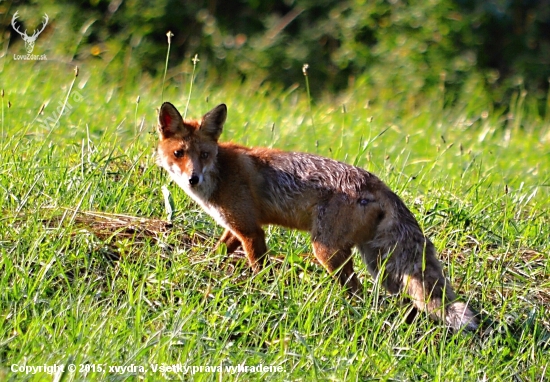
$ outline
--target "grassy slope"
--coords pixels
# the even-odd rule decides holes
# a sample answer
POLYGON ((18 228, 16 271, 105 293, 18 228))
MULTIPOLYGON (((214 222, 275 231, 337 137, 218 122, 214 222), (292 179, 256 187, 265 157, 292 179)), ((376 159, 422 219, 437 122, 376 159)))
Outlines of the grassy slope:
MULTIPOLYGON (((209 250, 221 230, 153 164, 155 109, 160 103, 160 82, 138 77, 121 84, 101 80, 102 68, 82 67, 58 125, 49 130, 41 120, 54 120, 74 78, 71 69, 52 61, 38 63, 8 62, 0 76, 0 87, 4 88, 0 172, 1 213, 0 226, 0 379, 41 380, 45 375, 27 376, 10 372, 10 365, 76 364, 117 365, 181 364, 187 366, 212 365, 282 365, 284 373, 248 374, 246 380, 396 380, 505 380, 514 375, 525 381, 548 378, 550 325, 549 198, 550 128, 519 98, 508 117, 490 109, 475 88, 453 107, 442 109, 437 93, 431 106, 417 106, 413 98, 403 101, 381 96, 369 102, 368 92, 361 83, 339 100, 319 101, 310 115, 304 89, 280 90, 254 84, 238 85, 228 82, 218 86, 199 80, 194 89, 188 116, 199 116, 221 101, 229 105, 229 118, 222 138, 248 144, 314 152, 356 164, 376 173, 403 197, 441 253, 448 274, 464 298, 472 298, 480 309, 502 321, 514 321, 514 330, 504 327, 487 338, 454 334, 422 317, 410 326, 403 323, 405 309, 375 286, 362 265, 358 266, 368 292, 365 305, 350 304, 337 285, 305 253, 310 252, 307 235, 275 228, 268 229, 268 244, 278 254, 274 281, 262 276, 252 277, 244 261, 209 250), (177 207, 172 229, 144 228, 148 222, 132 222, 132 229, 116 214, 165 219, 161 186, 167 184, 177 207), (108 219, 84 215, 83 211, 104 211, 108 219), (37 119, 42 103, 48 104, 37 119)), ((185 108, 188 76, 172 76, 163 98, 185 108)), ((61 375, 66 380, 124 380, 134 374, 87 373, 61 375)), ((148 372, 143 374, 147 380, 183 375, 148 372)), ((219 374, 198 373, 193 380, 219 380, 219 374)), ((237 380, 243 376, 224 374, 222 380, 237 380)))

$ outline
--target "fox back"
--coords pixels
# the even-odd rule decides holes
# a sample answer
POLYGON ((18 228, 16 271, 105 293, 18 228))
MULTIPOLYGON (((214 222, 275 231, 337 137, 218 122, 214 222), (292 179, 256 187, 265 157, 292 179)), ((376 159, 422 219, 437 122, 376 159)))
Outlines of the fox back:
POLYGON ((390 293, 404 292, 418 309, 426 311, 435 319, 445 322, 453 328, 475 329, 478 325, 476 314, 468 305, 458 301, 435 256, 434 246, 424 235, 415 218, 398 196, 394 193, 376 176, 362 169, 327 158, 305 153, 288 152, 260 147, 250 148, 235 144, 218 142, 227 116, 227 108, 223 104, 214 108, 199 120, 185 120, 171 103, 163 103, 159 115, 159 131, 158 164, 167 170, 174 181, 226 230, 216 246, 225 245, 229 254, 242 247, 253 270, 257 272, 268 262, 263 225, 274 224, 310 232, 314 254, 320 262, 353 295, 361 297, 363 288, 352 266, 352 248, 357 247, 370 273, 376 277, 383 269, 383 283, 390 293))

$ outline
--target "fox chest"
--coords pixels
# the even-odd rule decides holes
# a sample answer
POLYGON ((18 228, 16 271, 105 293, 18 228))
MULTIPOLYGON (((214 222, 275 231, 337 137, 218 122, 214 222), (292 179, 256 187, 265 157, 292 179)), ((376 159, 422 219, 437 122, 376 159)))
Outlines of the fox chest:
POLYGON ((210 206, 202 205, 203 209, 220 225, 227 229, 231 228, 230 227, 230 224, 228 219, 227 218, 226 214, 225 214, 219 209, 212 206, 210 206))
POLYGON ((187 189, 186 192, 193 200, 199 204, 204 211, 214 219, 217 223, 225 228, 229 229, 230 224, 227 218, 227 214, 223 212, 220 208, 208 203, 202 195, 195 192, 191 189, 187 189))

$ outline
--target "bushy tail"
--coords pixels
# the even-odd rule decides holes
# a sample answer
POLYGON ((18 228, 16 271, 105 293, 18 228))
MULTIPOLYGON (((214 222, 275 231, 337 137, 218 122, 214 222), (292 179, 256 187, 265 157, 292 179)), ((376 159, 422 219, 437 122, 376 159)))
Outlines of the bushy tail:
POLYGON ((429 239, 425 237, 415 218, 400 199, 395 194, 388 190, 386 194, 388 200, 384 203, 387 210, 384 218, 379 225, 374 238, 359 245, 359 250, 370 272, 377 278, 383 270, 383 284, 390 293, 403 293, 410 298, 417 309, 428 313, 433 319, 442 322, 456 330, 475 330, 479 327, 480 321, 477 313, 465 303, 459 301, 450 283, 445 277, 440 263, 436 256, 435 248, 429 239))
POLYGON ((458 301, 455 293, 450 285, 449 281, 444 278, 439 266, 435 269, 427 269, 423 277, 413 274, 404 277, 405 284, 405 288, 404 292, 409 295, 414 305, 418 310, 427 312, 434 319, 444 323, 455 330, 462 330, 475 331, 479 326, 479 319, 478 314, 466 303, 458 301))
POLYGON ((363 259, 372 275, 378 278, 380 271, 383 271, 383 285, 391 293, 402 293, 409 298, 419 311, 427 312, 433 319, 442 322, 456 330, 477 330, 480 321, 477 313, 466 303, 458 301, 449 281, 445 278, 441 265, 435 255, 435 249, 432 243, 423 235, 418 227, 411 224, 412 230, 398 232, 384 231, 372 241, 364 243, 359 247, 363 259))

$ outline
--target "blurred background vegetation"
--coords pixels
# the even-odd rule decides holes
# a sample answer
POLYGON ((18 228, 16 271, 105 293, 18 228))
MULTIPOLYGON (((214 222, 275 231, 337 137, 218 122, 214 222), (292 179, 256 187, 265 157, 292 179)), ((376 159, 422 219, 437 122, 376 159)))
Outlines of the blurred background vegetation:
POLYGON ((106 75, 115 79, 145 73, 155 76, 164 70, 167 47, 166 33, 170 30, 173 34, 169 66, 171 73, 192 71, 191 58, 197 53, 200 59, 199 74, 212 78, 266 82, 287 87, 303 83, 302 65, 308 62, 310 83, 314 93, 334 92, 354 86, 369 87, 373 94, 399 98, 404 94, 422 94, 428 99, 433 92, 445 91, 445 103, 452 103, 474 87, 483 89, 496 106, 508 102, 515 94, 527 92, 537 100, 539 111, 545 114, 550 70, 550 6, 548 1, 524 0, 277 0, 158 0, 153 2, 133 0, 49 0, 13 1, 0 1, 0 21, 2 25, 2 54, 24 53, 22 40, 10 26, 12 15, 19 10, 21 25, 30 31, 39 25, 45 12, 51 21, 37 43, 35 54, 48 53, 48 58, 68 62, 91 60, 104 64, 106 75))

